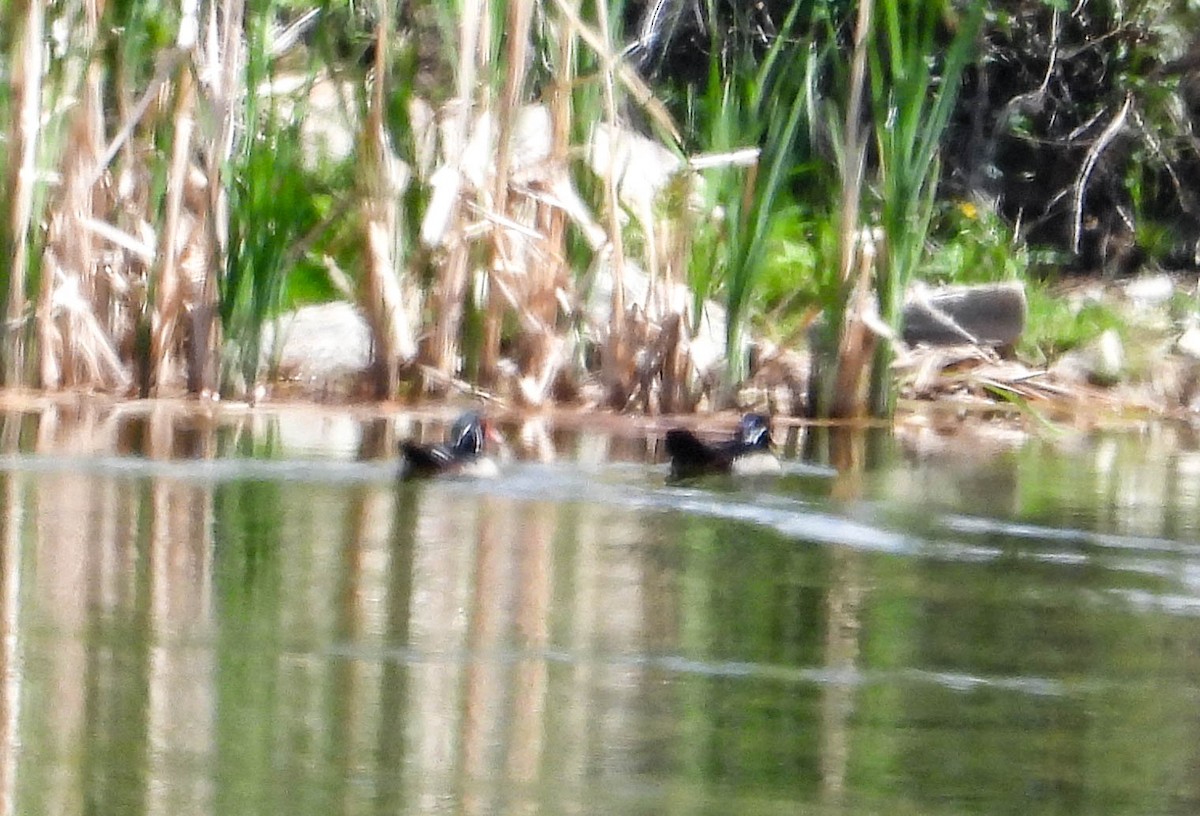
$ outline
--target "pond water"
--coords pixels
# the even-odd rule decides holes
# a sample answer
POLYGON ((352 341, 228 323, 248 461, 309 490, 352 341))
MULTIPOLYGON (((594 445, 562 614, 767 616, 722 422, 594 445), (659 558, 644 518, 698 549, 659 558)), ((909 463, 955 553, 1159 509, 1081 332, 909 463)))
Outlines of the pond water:
POLYGON ((404 415, 226 409, 210 414, 164 403, 98 406, 81 403, 0 412, 0 803, 12 814, 730 814, 1197 813, 1200 801, 1200 441, 1187 427, 1155 426, 1113 433, 1042 432, 1021 443, 1002 437, 948 438, 929 427, 856 434, 806 428, 778 432, 786 473, 770 481, 666 484, 653 426, 506 425, 518 454, 500 481, 397 484, 391 451, 400 436, 439 437, 444 426, 404 415))

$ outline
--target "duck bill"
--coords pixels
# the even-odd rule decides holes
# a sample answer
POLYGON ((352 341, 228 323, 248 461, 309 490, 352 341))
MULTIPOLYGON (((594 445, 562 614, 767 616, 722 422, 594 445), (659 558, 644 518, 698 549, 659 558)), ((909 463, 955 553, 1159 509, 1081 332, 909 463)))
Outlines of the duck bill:
POLYGON ((482 424, 484 434, 485 442, 489 442, 495 445, 502 446, 505 444, 505 438, 491 421, 484 421, 482 424))

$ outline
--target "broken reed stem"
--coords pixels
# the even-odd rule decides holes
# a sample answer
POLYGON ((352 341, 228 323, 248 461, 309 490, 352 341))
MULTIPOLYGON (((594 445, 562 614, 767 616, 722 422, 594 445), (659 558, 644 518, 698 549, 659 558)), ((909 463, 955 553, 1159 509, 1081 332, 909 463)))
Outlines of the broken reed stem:
POLYGON ((867 247, 859 245, 859 212, 864 174, 865 150, 860 123, 866 79, 867 45, 872 23, 873 0, 862 0, 859 5, 854 40, 850 85, 845 124, 842 211, 840 237, 840 279, 845 297, 838 337, 834 390, 830 397, 829 413, 832 418, 849 418, 866 413, 865 395, 860 395, 864 369, 869 363, 872 355, 863 353, 865 325, 860 318, 868 293, 870 259, 867 247), (858 285, 851 284, 855 262, 861 252, 862 258, 858 285))
POLYGON ((11 163, 7 189, 12 190, 11 231, 11 259, 5 335, 7 342, 6 364, 3 373, 3 384, 10 386, 21 384, 24 378, 25 354, 26 273, 29 267, 30 243, 36 175, 36 155, 39 134, 44 27, 43 0, 27 0, 24 6, 24 33, 12 71, 12 86, 17 114, 8 149, 11 163))

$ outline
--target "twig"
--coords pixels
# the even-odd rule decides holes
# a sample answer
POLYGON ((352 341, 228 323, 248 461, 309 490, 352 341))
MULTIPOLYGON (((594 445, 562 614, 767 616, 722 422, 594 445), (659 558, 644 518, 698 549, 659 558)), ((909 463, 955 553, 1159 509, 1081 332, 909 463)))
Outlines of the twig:
POLYGON ((416 368, 421 372, 422 376, 449 386, 478 399, 503 407, 507 405, 505 400, 488 391, 477 387, 466 381, 448 374, 433 366, 417 363, 416 368))
POLYGON ((182 48, 172 48, 164 53, 158 62, 158 66, 145 91, 122 126, 101 155, 94 170, 94 175, 89 186, 93 185, 98 181, 122 147, 127 141, 153 102, 159 99, 162 86, 170 79, 188 52, 182 48))
POLYGON ((682 143, 682 137, 665 105, 655 97, 649 86, 626 64, 612 51, 605 36, 594 31, 583 23, 576 9, 566 0, 555 0, 561 11, 579 35, 602 60, 605 73, 615 75, 634 98, 664 130, 668 132, 677 145, 682 143))
POLYGON ((1133 102, 1132 93, 1127 93, 1122 107, 1088 152, 1074 188, 1074 200, 1072 234, 1072 251, 1077 254, 1080 248, 1084 197, 1088 180, 1100 156, 1123 128, 1133 102))

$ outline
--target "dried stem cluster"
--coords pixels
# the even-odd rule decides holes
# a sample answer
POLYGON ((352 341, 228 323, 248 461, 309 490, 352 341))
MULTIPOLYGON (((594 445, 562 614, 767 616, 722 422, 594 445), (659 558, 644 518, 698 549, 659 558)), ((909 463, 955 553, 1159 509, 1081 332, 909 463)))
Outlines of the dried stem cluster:
POLYGON ((1 231, 10 269, 5 285, 4 384, 49 388, 82 387, 121 392, 251 393, 269 373, 269 350, 261 348, 263 326, 279 313, 297 256, 314 250, 314 235, 339 233, 338 246, 352 245, 348 277, 330 251, 319 261, 355 300, 371 332, 376 396, 395 397, 409 383, 434 392, 468 377, 532 406, 548 401, 558 385, 579 389, 589 348, 600 356, 600 384, 609 403, 680 410, 694 407, 705 385, 690 362, 688 346, 703 320, 686 288, 688 229, 697 217, 686 194, 666 213, 659 193, 699 183, 678 152, 678 128, 641 78, 621 58, 603 1, 589 23, 575 0, 464 3, 455 25, 454 96, 436 104, 412 94, 414 75, 398 74, 396 54, 409 46, 383 2, 375 11, 373 62, 357 83, 336 62, 311 59, 299 82, 281 92, 281 65, 300 35, 273 30, 271 14, 251 13, 242 0, 185 0, 178 14, 107 8, 98 0, 75 0, 55 23, 69 29, 61 43, 51 37, 41 1, 24 0, 5 48, 15 58, 0 99, 5 118, 7 199, 1 231), (289 176, 324 160, 301 140, 314 93, 332 87, 342 96, 341 125, 354 131, 350 160, 357 183, 342 192, 330 215, 300 225, 283 219, 305 188, 289 176), (668 151, 623 127, 621 113, 632 104, 675 145, 668 151), (583 131, 575 114, 581 95, 600 100, 604 120, 583 131), (148 40, 165 19, 175 28, 165 43, 148 40), (581 173, 598 182, 584 194, 579 188, 581 173))

